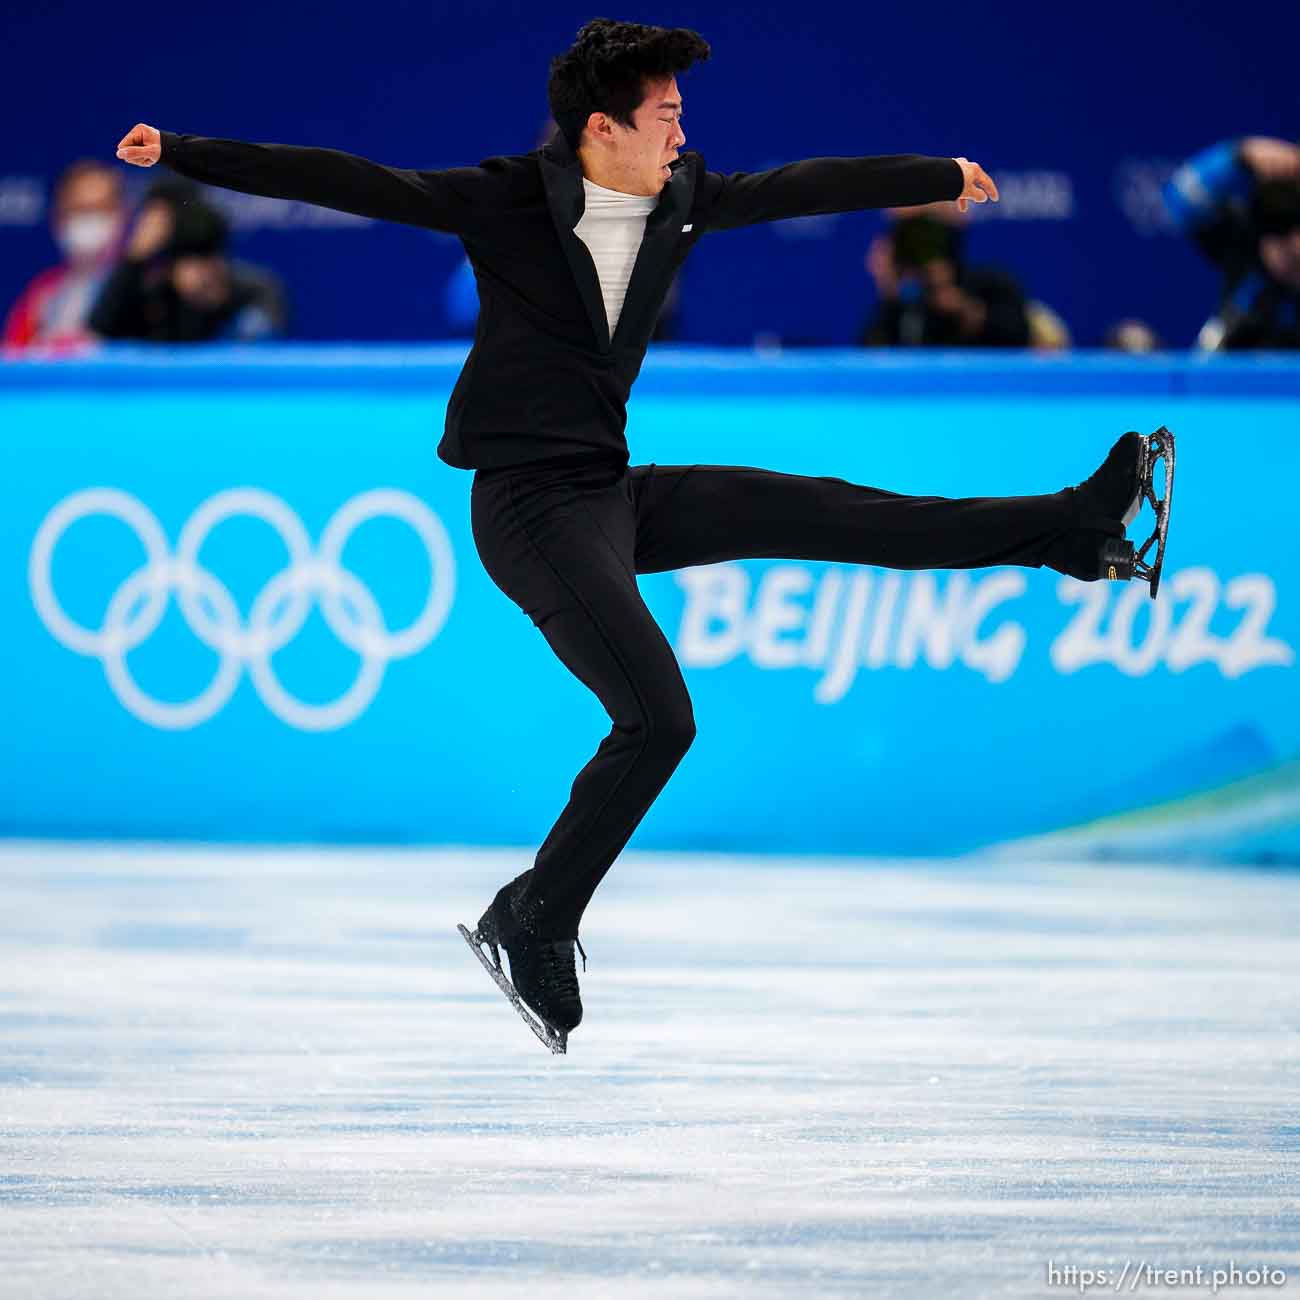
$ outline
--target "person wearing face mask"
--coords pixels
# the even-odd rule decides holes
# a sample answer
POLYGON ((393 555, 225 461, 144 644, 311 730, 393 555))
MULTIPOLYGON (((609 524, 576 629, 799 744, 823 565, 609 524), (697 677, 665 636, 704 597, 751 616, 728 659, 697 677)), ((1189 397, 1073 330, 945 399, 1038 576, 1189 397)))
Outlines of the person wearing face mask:
POLYGON ((200 198, 197 187, 183 180, 169 180, 156 183, 145 196, 120 261, 104 285, 88 319, 92 329, 105 338, 149 340, 159 342, 251 341, 283 333, 287 313, 280 281, 261 268, 226 258, 224 250, 229 226, 223 214, 200 198))
POLYGON ((92 343, 96 337, 87 324, 90 312, 115 260, 125 225, 126 211, 119 174, 95 160, 82 160, 69 165, 56 183, 51 211, 52 234, 65 260, 37 274, 21 293, 6 317, 2 338, 6 348, 49 347, 76 347, 92 343))

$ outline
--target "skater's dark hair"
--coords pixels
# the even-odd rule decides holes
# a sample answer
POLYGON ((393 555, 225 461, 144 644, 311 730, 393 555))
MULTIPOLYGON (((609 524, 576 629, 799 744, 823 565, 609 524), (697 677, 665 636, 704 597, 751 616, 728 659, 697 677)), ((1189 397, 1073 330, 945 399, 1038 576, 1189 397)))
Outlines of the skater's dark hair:
POLYGON ((596 17, 581 28, 571 49, 552 59, 547 93, 552 115, 571 147, 576 150, 590 114, 602 111, 625 127, 634 128, 632 114, 645 96, 645 82, 666 80, 709 58, 710 47, 696 31, 683 28, 672 29, 596 17))
POLYGON ((1251 200, 1251 218, 1260 235, 1284 235, 1300 226, 1300 182, 1290 179, 1277 179, 1258 182, 1251 200))

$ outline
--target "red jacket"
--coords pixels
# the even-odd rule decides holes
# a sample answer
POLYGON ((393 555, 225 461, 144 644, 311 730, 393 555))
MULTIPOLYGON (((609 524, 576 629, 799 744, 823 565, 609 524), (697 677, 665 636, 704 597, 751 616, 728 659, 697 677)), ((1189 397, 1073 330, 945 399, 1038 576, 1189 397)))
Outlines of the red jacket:
POLYGON ((107 258, 84 271, 66 263, 41 271, 26 286, 8 313, 0 340, 6 348, 24 348, 34 346, 51 346, 59 349, 83 347, 96 341, 98 336, 88 329, 86 323, 100 290, 112 267, 112 258, 107 258))

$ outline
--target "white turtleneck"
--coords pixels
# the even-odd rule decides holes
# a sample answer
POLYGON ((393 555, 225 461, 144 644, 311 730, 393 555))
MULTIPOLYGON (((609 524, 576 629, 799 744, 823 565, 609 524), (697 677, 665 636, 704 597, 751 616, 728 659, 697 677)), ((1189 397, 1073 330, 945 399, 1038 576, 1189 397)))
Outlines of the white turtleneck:
POLYGON ((589 249, 598 275, 610 337, 615 333, 648 216, 658 205, 659 197, 631 195, 601 187, 584 177, 585 206, 583 215, 575 228, 575 233, 589 249))

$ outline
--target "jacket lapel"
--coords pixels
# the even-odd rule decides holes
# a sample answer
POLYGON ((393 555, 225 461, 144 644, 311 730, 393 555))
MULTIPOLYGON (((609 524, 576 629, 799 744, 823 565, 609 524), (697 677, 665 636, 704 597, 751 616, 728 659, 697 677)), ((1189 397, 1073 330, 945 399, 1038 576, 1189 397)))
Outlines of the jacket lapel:
POLYGON ((592 325, 599 351, 610 351, 610 340, 603 300, 594 263, 586 246, 573 231, 585 211, 585 198, 580 161, 568 146, 561 133, 557 132, 555 138, 537 154, 549 207, 561 243, 592 325))
MULTIPOLYGON (((537 153, 552 219, 592 326, 599 351, 609 352, 612 345, 599 280, 589 249, 574 231, 586 208, 580 161, 558 130, 552 140, 537 153)), ((677 240, 691 204, 689 168, 680 165, 661 194, 659 205, 649 215, 614 338, 623 337, 650 302, 656 300, 655 290, 668 269, 677 240)))
MULTIPOLYGON (((672 257, 691 205, 691 181, 687 166, 683 165, 675 169, 670 180, 661 194, 659 204, 648 218, 614 337, 641 337, 642 318, 649 309, 658 307, 669 279, 672 257)), ((652 321, 644 333, 647 338, 653 327, 652 321)))

